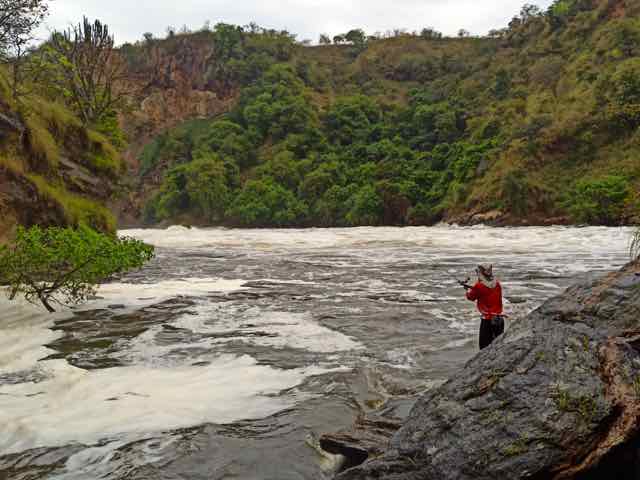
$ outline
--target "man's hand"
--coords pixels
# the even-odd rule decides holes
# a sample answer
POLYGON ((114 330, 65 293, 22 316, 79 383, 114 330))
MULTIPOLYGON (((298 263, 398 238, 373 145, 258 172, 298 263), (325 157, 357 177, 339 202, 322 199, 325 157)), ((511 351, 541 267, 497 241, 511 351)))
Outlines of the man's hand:
POLYGON ((470 279, 471 278, 467 278, 465 281, 458 280, 458 282, 465 290, 469 290, 473 287, 469 285, 470 279))

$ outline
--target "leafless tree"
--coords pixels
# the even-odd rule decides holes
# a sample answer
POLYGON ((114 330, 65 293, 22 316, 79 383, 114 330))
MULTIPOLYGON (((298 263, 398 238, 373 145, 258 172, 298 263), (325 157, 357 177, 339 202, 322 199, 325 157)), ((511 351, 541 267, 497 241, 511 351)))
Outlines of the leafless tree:
POLYGON ((124 63, 114 48, 114 39, 106 25, 97 20, 92 24, 85 16, 81 23, 62 32, 54 32, 46 47, 50 61, 56 68, 56 74, 52 81, 57 84, 58 89, 68 97, 78 112, 84 124, 94 124, 119 106, 124 100, 125 93, 122 87, 124 76, 124 63))

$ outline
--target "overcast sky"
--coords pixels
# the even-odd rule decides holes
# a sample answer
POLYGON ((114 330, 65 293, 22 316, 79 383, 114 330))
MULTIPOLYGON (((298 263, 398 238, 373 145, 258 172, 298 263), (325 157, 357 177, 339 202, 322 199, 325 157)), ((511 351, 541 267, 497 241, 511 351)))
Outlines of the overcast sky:
POLYGON ((132 42, 141 38, 144 32, 151 32, 158 36, 164 36, 168 25, 178 28, 185 24, 192 29, 200 29, 208 19, 212 24, 223 22, 244 25, 253 21, 266 28, 285 29, 297 35, 298 40, 309 39, 316 41, 320 33, 334 34, 343 33, 352 28, 362 28, 368 33, 383 32, 397 28, 419 30, 426 26, 434 27, 446 34, 453 35, 462 27, 474 34, 486 34, 491 28, 503 28, 525 3, 534 3, 545 9, 553 0, 528 1, 524 0, 171 0, 51 0, 51 14, 40 36, 45 38, 47 29, 61 29, 78 20, 84 15, 92 19, 97 18, 108 24, 115 35, 117 43, 132 42))

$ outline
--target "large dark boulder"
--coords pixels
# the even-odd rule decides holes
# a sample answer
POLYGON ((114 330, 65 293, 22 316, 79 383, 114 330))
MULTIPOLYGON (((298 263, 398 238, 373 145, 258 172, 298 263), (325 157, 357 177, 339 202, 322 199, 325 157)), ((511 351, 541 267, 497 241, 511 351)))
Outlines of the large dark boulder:
POLYGON ((415 480, 611 478, 640 478, 638 447, 640 436, 640 264, 630 264, 618 272, 605 276, 593 277, 550 300, 527 317, 513 323, 509 330, 492 345, 472 358, 455 377, 418 400, 405 423, 393 437, 388 448, 383 454, 338 475, 339 480, 390 479, 415 480))

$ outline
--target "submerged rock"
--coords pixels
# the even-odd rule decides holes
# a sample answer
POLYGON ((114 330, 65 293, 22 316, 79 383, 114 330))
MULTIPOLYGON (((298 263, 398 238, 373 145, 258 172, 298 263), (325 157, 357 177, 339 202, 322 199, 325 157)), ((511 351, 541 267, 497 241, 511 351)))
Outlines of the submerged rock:
POLYGON ((342 464, 345 469, 362 464, 368 458, 375 457, 381 455, 384 449, 395 432, 400 428, 401 424, 397 420, 375 416, 367 416, 363 414, 357 418, 353 428, 333 434, 326 434, 321 437, 319 444, 323 451, 336 455, 342 455, 345 459, 342 464))
MULTIPOLYGON (((492 345, 472 358, 455 377, 418 400, 405 423, 395 434, 384 453, 338 475, 339 480, 391 479, 404 480, 491 479, 640 478, 640 276, 640 264, 635 263, 611 275, 594 277, 550 300, 523 320, 513 324, 509 330, 492 345)), ((335 454, 340 452, 339 445, 333 445, 335 454)))

